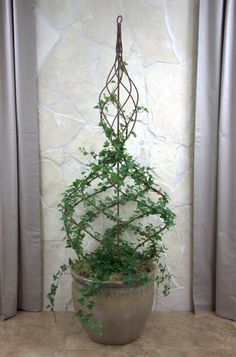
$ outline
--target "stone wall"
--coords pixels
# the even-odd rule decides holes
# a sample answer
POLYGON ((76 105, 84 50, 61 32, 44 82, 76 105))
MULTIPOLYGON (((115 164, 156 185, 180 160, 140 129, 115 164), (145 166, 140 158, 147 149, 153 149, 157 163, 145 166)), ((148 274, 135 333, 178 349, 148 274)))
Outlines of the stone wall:
MULTIPOLYGON (((48 291, 52 275, 71 253, 65 250, 57 206, 63 191, 80 173, 86 163, 78 149, 81 145, 96 150, 100 148, 103 138, 98 123, 98 112, 92 108, 97 102, 99 93, 114 59, 114 49, 116 34, 116 16, 123 14, 123 34, 124 58, 128 63, 128 70, 139 90, 142 105, 149 107, 149 114, 141 117, 136 129, 138 137, 130 142, 129 147, 132 154, 142 163, 154 167, 157 180, 172 196, 172 206, 177 215, 177 224, 174 230, 165 235, 165 243, 168 248, 167 260, 173 275, 173 287, 171 295, 166 298, 157 295, 156 309, 190 310, 192 306, 191 299, 192 200, 192 168, 194 113, 194 98, 198 8, 198 2, 193 0, 50 0, 36 0, 38 67, 39 113, 41 164, 42 222, 44 249, 44 297, 48 291)), ((57 310, 71 309, 70 275, 66 274, 61 282, 56 306, 57 310)))

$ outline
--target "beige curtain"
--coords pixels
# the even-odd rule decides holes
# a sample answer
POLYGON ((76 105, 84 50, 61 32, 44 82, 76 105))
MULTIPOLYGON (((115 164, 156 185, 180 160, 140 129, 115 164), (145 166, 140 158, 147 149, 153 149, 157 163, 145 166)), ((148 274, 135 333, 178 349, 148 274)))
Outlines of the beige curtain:
POLYGON ((236 320, 236 0, 200 0, 199 19, 199 36, 196 105, 195 147, 194 168, 194 257, 193 280, 193 296, 195 312, 214 310, 220 316, 236 320))
POLYGON ((4 319, 13 316, 18 309, 37 311, 41 309, 41 254, 40 231, 39 181, 38 137, 37 118, 36 65, 35 46, 36 42, 32 0, 0 0, 0 7, 0 176, 0 314, 4 319))

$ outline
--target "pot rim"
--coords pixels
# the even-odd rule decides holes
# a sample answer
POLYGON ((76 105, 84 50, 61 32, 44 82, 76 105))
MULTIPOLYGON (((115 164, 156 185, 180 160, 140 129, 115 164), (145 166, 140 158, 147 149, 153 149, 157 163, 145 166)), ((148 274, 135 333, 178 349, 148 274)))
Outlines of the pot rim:
MULTIPOLYGON (((122 282, 123 281, 103 281, 101 282, 100 283, 100 287, 109 288, 122 288, 135 287, 146 286, 154 282, 150 281, 147 284, 135 283, 130 284, 122 282)), ((92 282, 92 279, 86 278, 80 275, 71 267, 71 272, 72 276, 75 280, 83 285, 87 285, 92 282)), ((154 275, 155 269, 151 272, 147 274, 149 275, 154 275)))

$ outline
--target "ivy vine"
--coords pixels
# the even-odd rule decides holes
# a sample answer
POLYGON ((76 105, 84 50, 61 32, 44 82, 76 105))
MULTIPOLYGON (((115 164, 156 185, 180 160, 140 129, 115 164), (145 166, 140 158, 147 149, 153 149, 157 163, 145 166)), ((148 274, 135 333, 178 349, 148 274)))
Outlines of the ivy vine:
POLYGON ((169 206, 170 199, 168 195, 155 181, 154 173, 151 168, 141 165, 127 152, 126 143, 131 135, 136 136, 134 129, 138 114, 148 112, 146 107, 138 105, 138 92, 126 69, 127 65, 122 58, 122 48, 118 41, 116 60, 110 72, 105 86, 100 95, 98 104, 94 107, 100 111, 100 120, 99 124, 105 135, 103 146, 100 152, 88 151, 84 148, 80 148, 84 155, 90 158, 87 168, 65 191, 62 199, 58 206, 63 224, 66 247, 73 249, 76 254, 76 258, 61 266, 54 276, 50 291, 47 296, 49 300, 48 308, 53 311, 55 303, 55 296, 61 276, 68 267, 72 268, 79 274, 89 279, 90 283, 80 290, 80 297, 79 301, 81 308, 76 314, 80 319, 82 323, 88 325, 102 335, 103 327, 103 321, 94 321, 93 314, 94 301, 93 297, 97 295, 101 282, 116 280, 122 281, 126 284, 145 284, 154 279, 165 295, 169 294, 171 274, 162 258, 166 251, 163 241, 163 233, 175 225, 175 215, 169 206), (101 232, 96 227, 96 219, 102 215, 108 223, 108 227, 101 232), (96 242, 96 247, 91 251, 86 251, 84 247, 85 238, 89 238, 96 242), (132 202, 133 208, 129 216, 122 214, 124 207, 132 202), (129 100, 133 109, 127 110, 129 100), (121 88, 126 96, 122 101, 121 88))

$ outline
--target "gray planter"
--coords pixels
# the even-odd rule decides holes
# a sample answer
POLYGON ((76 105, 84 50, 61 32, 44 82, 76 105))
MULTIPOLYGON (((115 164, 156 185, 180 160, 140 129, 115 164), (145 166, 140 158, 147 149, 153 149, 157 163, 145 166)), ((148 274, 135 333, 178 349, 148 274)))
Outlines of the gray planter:
MULTIPOLYGON (((146 285, 129 285, 118 282, 102 282, 97 295, 91 299, 96 303, 92 311, 95 320, 101 320, 104 324, 104 336, 99 336, 96 330, 93 330, 85 324, 83 326, 90 338, 97 343, 112 345, 119 345, 128 343, 140 336, 146 322, 152 309, 154 293, 154 283, 151 282, 146 285)), ((72 282, 72 294, 74 307, 77 312, 81 307, 77 300, 81 297, 79 289, 85 288, 89 280, 80 276, 72 269, 73 284, 72 282)))

